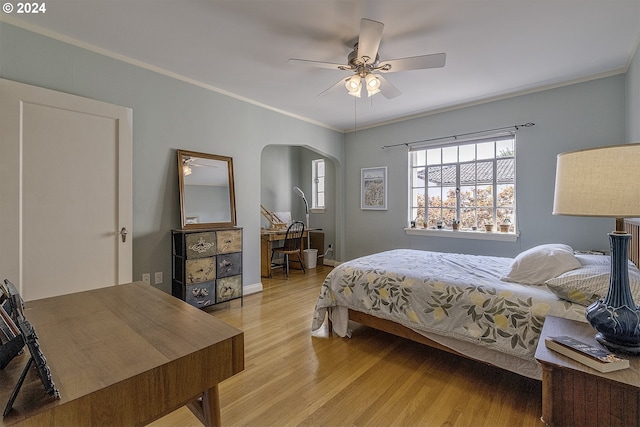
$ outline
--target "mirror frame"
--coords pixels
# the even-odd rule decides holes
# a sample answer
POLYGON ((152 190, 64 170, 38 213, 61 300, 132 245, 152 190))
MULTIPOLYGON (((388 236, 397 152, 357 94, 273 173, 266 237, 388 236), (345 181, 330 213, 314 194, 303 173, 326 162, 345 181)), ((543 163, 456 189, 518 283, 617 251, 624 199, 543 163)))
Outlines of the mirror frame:
POLYGON ((234 185, 233 164, 232 157, 182 150, 178 149, 177 151, 180 203, 181 224, 183 229, 197 229, 212 228, 233 227, 237 226, 236 216, 235 193, 234 185), (183 160, 184 156, 193 157, 197 157, 225 162, 227 164, 229 188, 230 222, 201 223, 195 224, 186 224, 185 202, 183 160))

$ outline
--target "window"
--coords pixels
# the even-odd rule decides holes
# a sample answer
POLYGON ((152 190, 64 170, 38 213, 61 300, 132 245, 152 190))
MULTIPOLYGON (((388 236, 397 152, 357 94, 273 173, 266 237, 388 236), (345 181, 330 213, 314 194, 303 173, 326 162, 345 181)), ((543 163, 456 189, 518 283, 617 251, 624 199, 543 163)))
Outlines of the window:
POLYGON ((509 135, 450 144, 421 147, 412 147, 409 156, 411 173, 410 180, 411 203, 410 210, 410 220, 415 220, 418 228, 422 222, 425 228, 435 228, 439 225, 450 229, 454 220, 460 221, 460 230, 483 230, 486 224, 504 224, 506 220, 511 223, 510 232, 515 232, 516 215, 515 206, 515 135, 509 135))
POLYGON ((312 209, 325 209, 325 163, 323 159, 312 160, 312 209))

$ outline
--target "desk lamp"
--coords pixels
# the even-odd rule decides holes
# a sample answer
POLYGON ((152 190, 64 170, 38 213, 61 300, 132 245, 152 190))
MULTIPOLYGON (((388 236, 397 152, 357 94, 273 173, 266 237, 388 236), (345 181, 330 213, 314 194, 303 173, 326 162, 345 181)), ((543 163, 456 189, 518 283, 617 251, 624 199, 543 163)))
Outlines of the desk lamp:
POLYGON ((297 186, 293 188, 295 194, 302 198, 304 202, 305 206, 306 221, 307 235, 307 249, 311 248, 310 247, 310 235, 308 229, 309 231, 309 212, 308 203, 303 191, 298 187, 297 186))
POLYGON ((640 355, 640 310, 635 304, 630 290, 627 258, 631 236, 624 231, 624 217, 640 217, 640 144, 625 144, 563 153, 558 155, 557 162, 553 215, 562 215, 609 217, 616 218, 616 229, 609 234, 611 257, 611 270, 609 288, 606 297, 591 304, 586 311, 586 318, 597 332, 596 339, 610 350, 640 355))

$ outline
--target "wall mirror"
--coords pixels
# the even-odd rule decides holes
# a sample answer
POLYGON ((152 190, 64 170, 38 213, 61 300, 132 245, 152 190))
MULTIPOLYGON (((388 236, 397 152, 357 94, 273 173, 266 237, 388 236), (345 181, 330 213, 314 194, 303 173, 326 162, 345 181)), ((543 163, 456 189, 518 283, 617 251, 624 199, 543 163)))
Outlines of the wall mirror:
POLYGON ((188 229, 193 228, 207 228, 236 226, 236 215, 235 198, 232 157, 201 153, 183 150, 177 150, 180 194, 181 216, 182 228, 188 229))

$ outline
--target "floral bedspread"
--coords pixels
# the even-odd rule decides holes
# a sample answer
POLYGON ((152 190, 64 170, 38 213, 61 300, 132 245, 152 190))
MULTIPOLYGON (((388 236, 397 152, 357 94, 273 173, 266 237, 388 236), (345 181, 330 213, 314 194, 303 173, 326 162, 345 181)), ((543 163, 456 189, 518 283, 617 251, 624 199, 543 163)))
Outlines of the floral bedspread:
POLYGON ((400 323, 418 332, 428 332, 471 342, 529 360, 533 359, 545 316, 550 315, 584 321, 584 307, 559 299, 544 286, 532 286, 500 281, 512 262, 509 258, 458 254, 401 249, 367 256, 341 264, 328 275, 323 284, 317 301, 312 324, 312 331, 320 328, 324 322, 327 311, 333 311, 332 318, 334 330, 340 336, 347 335, 346 307, 400 323))

